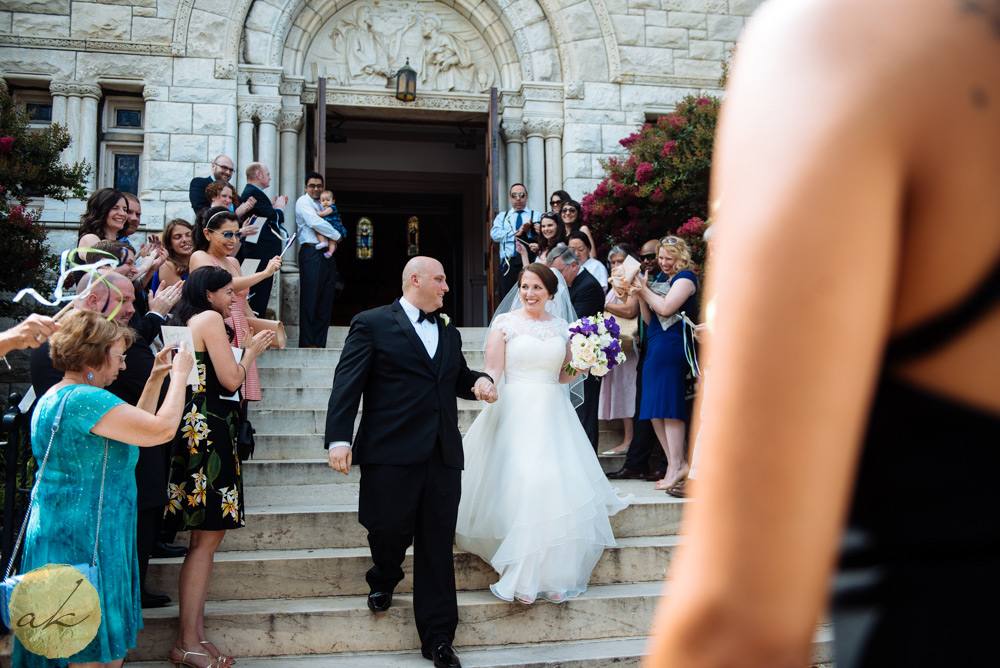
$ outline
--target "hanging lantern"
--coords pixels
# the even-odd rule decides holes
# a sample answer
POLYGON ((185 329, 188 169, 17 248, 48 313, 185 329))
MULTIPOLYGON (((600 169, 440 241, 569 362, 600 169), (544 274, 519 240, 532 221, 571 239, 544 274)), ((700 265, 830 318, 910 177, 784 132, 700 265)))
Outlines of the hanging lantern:
POLYGON ((419 254, 419 222, 418 217, 414 216, 408 219, 407 235, 408 243, 408 256, 415 256, 419 254))
POLYGON ((416 99, 416 79, 417 73, 409 65, 408 57, 404 66, 397 71, 396 91, 395 98, 404 102, 410 102, 416 99))
POLYGON ((367 217, 363 217, 358 220, 356 228, 356 246, 357 258, 360 260, 370 260, 373 256, 374 237, 373 230, 373 224, 367 217))

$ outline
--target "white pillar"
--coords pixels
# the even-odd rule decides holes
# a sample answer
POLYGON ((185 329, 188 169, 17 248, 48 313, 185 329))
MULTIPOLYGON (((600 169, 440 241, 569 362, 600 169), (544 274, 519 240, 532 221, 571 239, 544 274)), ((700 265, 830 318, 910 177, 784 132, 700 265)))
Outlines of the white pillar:
MULTIPOLYGON (((52 122, 68 128, 67 109, 67 105, 68 87, 67 82, 54 81, 50 83, 50 93, 52 97, 52 122)), ((61 155, 61 161, 67 164, 71 164, 70 153, 72 146, 64 150, 61 155)))
POLYGON ((504 120, 501 129, 505 140, 506 158, 506 181, 501 182, 502 193, 499 199, 501 208, 506 209, 507 205, 504 195, 514 183, 523 182, 522 166, 522 150, 525 138, 523 122, 504 120))
MULTIPOLYGON (((80 140, 79 159, 88 163, 92 168, 87 184, 88 190, 94 190, 96 186, 96 180, 98 169, 98 148, 97 144, 98 116, 98 101, 101 96, 101 89, 99 85, 85 84, 80 85, 85 86, 80 104, 80 123, 79 134, 80 140)), ((105 165, 104 169, 113 170, 114 165, 105 165)))
MULTIPOLYGON (((280 184, 278 188, 278 193, 289 197, 289 205, 285 210, 285 227, 290 235, 296 233, 297 229, 294 211, 294 203, 303 189, 298 172, 298 132, 302 124, 303 114, 302 110, 287 110, 282 112, 279 123, 280 139, 280 184)), ((290 270, 297 266, 297 252, 290 252, 285 255, 284 260, 290 270)))
MULTIPOLYGON (((150 175, 153 151, 153 145, 152 133, 146 132, 144 135, 144 144, 140 167, 139 190, 139 196, 140 200, 153 200, 158 198, 152 194, 152 182, 150 175)), ((143 89, 143 96, 144 102, 148 105, 159 98, 161 94, 161 88, 151 85, 145 85, 143 89)), ((148 112, 146 115, 148 120, 148 112)))
POLYGON ((234 183, 245 184, 245 175, 247 166, 254 161, 253 157, 253 117, 256 111, 256 105, 251 103, 240 103, 238 107, 238 133, 237 164, 237 172, 232 179, 234 183))
MULTIPOLYGON (((223 154, 230 157, 238 155, 238 117, 237 106, 235 104, 228 106, 225 116, 226 118, 223 154)), ((233 180, 234 185, 238 180, 235 174, 233 180)), ((212 159, 216 156, 208 156, 212 159)))
POLYGON ((545 158, 543 133, 544 129, 544 123, 537 119, 528 119, 525 121, 527 156, 527 165, 526 169, 527 177, 525 185, 528 192, 528 207, 543 212, 549 209, 545 204, 547 196, 545 178, 545 158))
POLYGON ((80 159, 80 127, 81 99, 79 95, 71 94, 67 96, 66 115, 66 126, 71 138, 71 144, 63 153, 63 159, 68 164, 72 164, 76 162, 80 159))
POLYGON ((562 180, 562 158, 561 137, 563 129, 563 121, 556 119, 552 119, 545 122, 545 135, 544 139, 545 151, 546 196, 556 190, 563 189, 562 180))
POLYGON ((280 166, 278 162, 278 136, 277 125, 280 112, 280 106, 276 104, 260 104, 258 108, 258 118, 259 122, 258 135, 258 161, 267 166, 271 173, 272 178, 271 185, 266 190, 270 197, 283 193, 277 192, 280 179, 280 166))

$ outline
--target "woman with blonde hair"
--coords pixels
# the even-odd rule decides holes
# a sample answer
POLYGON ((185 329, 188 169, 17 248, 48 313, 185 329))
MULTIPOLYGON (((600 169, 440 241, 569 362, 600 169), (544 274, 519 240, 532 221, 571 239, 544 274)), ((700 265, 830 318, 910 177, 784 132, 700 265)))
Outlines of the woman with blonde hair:
MULTIPOLYGON (((137 494, 134 470, 139 455, 137 447, 157 446, 169 440, 180 422, 187 376, 194 364, 191 351, 177 351, 172 363, 167 361, 172 349, 161 350, 137 406, 131 406, 104 389, 126 365, 124 352, 132 341, 131 331, 93 311, 78 309, 64 317, 49 343, 53 366, 66 374, 39 399, 32 420, 32 453, 40 465, 25 537, 21 573, 49 563, 92 563, 96 541, 101 622, 96 635, 87 647, 67 659, 70 667, 99 665, 109 668, 121 666, 127 651, 136 645, 136 633, 142 626, 138 563, 136 551, 137 494), (169 371, 172 377, 161 408, 156 410, 161 386, 169 371)), ((64 664, 65 659, 51 660, 29 652, 15 639, 13 665, 25 668, 51 668, 64 664)))
POLYGON ((639 420, 649 419, 668 461, 666 474, 654 487, 659 490, 669 490, 686 478, 689 468, 684 456, 685 422, 687 416, 686 397, 687 358, 685 352, 683 315, 696 319, 698 279, 692 270, 691 251, 684 240, 676 236, 667 236, 660 240, 658 251, 658 263, 668 281, 664 283, 652 284, 648 283, 648 273, 637 277, 641 286, 637 293, 644 322, 648 322, 646 351, 642 373, 642 386, 639 420))

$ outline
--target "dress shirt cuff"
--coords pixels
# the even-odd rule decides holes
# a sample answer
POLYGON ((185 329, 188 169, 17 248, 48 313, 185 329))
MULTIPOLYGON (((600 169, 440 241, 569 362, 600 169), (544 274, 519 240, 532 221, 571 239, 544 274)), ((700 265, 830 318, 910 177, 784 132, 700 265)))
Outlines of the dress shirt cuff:
POLYGON ((352 443, 345 441, 333 441, 328 444, 328 449, 333 449, 331 448, 343 446, 352 449, 352 443))

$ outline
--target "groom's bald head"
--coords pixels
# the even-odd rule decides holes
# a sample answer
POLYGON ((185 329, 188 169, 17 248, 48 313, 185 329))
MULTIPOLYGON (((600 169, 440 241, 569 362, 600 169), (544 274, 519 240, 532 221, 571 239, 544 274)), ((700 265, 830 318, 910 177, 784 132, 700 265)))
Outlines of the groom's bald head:
POLYGON ((402 289, 404 297, 412 304, 423 310, 430 312, 440 309, 444 293, 448 291, 443 265, 436 259, 424 256, 416 256, 408 261, 404 268, 402 276, 402 289))

